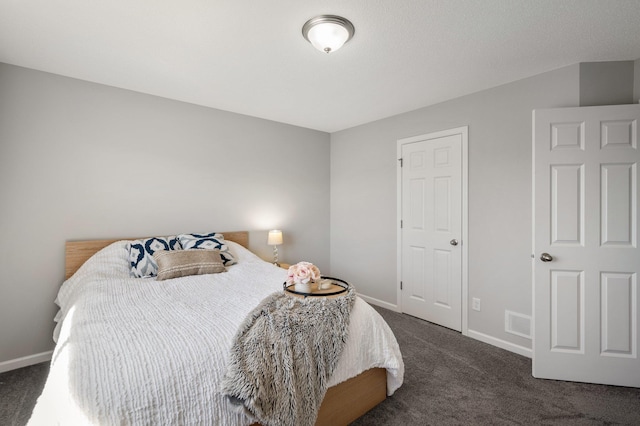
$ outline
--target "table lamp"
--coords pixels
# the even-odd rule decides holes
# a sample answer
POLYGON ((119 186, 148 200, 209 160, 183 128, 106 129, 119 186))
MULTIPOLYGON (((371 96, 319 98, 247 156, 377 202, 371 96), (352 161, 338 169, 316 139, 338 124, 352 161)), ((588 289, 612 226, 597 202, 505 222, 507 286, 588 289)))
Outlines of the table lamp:
POLYGON ((278 261, 278 250, 277 246, 283 244, 283 236, 281 230, 271 230, 268 234, 268 240, 267 244, 273 246, 274 261, 272 262, 277 266, 279 266, 278 261))

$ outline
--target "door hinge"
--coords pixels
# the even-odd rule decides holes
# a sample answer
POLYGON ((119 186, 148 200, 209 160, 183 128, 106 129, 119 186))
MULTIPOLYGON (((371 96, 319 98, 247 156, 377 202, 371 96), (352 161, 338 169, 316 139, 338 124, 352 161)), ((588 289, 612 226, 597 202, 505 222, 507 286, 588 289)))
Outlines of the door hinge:
POLYGON ((403 165, 403 160, 404 159, 400 158, 397 160, 400 162, 400 166, 402 169, 403 165))
POLYGON ((402 291, 403 287, 403 283, 401 280, 400 284, 400 288, 402 291))
POLYGON ((403 220, 401 220, 400 225, 401 230, 403 227, 403 220))

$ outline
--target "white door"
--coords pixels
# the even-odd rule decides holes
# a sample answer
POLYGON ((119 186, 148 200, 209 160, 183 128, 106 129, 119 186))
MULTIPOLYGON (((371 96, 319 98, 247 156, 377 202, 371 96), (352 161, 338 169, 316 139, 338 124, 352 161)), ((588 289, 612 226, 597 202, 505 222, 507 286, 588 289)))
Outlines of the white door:
POLYGON ((462 162, 463 136, 466 143, 466 127, 398 141, 401 158, 401 257, 401 310, 406 313, 461 332, 462 322, 462 248, 462 162))
POLYGON ((637 283, 640 270, 640 251, 638 247, 638 182, 640 105, 535 110, 533 115, 534 127, 534 280, 533 301, 534 322, 533 373, 534 377, 640 387, 640 373, 638 312, 639 298, 637 283))

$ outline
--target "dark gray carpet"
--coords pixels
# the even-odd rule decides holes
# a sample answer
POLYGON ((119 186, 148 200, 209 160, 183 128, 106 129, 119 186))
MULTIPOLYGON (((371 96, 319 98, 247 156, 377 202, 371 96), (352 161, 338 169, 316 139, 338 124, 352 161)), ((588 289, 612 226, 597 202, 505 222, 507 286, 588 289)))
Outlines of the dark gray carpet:
MULTIPOLYGON (((360 425, 640 425, 640 389, 534 379, 531 375, 531 360, 463 336, 455 332, 412 317, 376 307, 393 330, 402 350, 406 368, 404 385, 392 396, 353 424, 360 425)), ((48 368, 47 363, 0 374, 0 426, 21 426, 25 424, 44 384, 48 368)))
POLYGON ((37 400, 44 386, 49 369, 49 362, 39 364, 3 373, 0 374, 0 425, 7 426, 21 426, 25 425, 29 418, 37 400))
POLYGON ((393 330, 399 343, 405 363, 405 380, 403 386, 392 396, 354 423, 354 425, 616 425, 640 425, 640 389, 535 379, 531 375, 531 360, 521 356, 469 338, 451 330, 402 314, 376 307, 393 330))

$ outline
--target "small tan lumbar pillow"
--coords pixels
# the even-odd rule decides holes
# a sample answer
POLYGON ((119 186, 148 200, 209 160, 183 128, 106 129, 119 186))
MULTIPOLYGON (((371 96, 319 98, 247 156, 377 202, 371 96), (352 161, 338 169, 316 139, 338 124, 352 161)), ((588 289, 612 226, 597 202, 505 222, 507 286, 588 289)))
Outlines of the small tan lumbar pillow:
POLYGON ((220 250, 214 249, 210 250, 206 249, 195 249, 191 250, 175 250, 171 251, 161 250, 155 252, 153 256, 158 266, 157 281, 181 277, 191 275, 213 274, 227 271, 220 256, 220 250))

